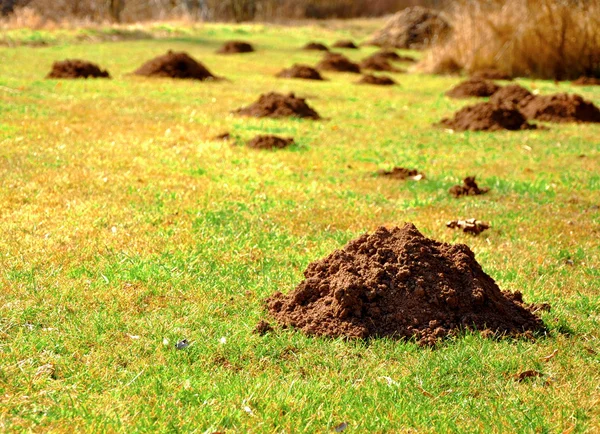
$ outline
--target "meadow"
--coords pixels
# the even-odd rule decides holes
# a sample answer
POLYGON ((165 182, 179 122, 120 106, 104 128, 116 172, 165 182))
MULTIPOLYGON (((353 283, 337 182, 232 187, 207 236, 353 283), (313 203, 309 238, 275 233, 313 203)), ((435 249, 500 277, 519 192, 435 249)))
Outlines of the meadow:
MULTIPOLYGON (((275 73, 295 62, 316 65, 322 54, 299 50, 309 40, 366 39, 374 23, 352 22, 329 29, 323 26, 205 25, 189 28, 162 27, 158 38, 90 42, 76 30, 10 32, 11 47, 0 46, 0 430, 7 432, 336 432, 554 432, 577 433, 600 431, 600 126, 585 124, 547 124, 548 130, 485 133, 453 132, 431 125, 472 101, 448 99, 444 94, 460 77, 391 73, 401 85, 392 88, 356 85, 357 75, 325 72, 326 82, 274 78, 275 73), (425 235, 442 241, 469 244, 483 268, 503 290, 522 291, 526 302, 551 304, 551 311, 540 312, 549 333, 536 339, 488 339, 472 332, 444 341, 432 349, 391 339, 347 340, 312 337, 280 327, 262 336, 252 332, 259 320, 270 320, 263 301, 276 291, 289 292, 301 281, 305 267, 363 233, 412 221, 425 235), (130 75, 141 63, 169 50, 186 51, 226 80, 211 82, 142 78, 130 75), (230 113, 268 91, 291 92, 306 98, 324 120, 242 118, 230 113), (53 61, 81 57, 110 70, 112 80, 45 80, 53 61), (245 148, 245 141, 264 133, 295 137, 296 145, 286 150, 262 151, 245 148), (454 199, 447 190, 469 174, 492 190, 486 196, 454 199), (491 229, 476 237, 445 228, 446 220, 471 217, 491 222, 491 229), (374 176, 375 171, 396 166, 416 168, 427 175, 425 180, 401 182, 374 176), (222 57, 213 52, 227 39, 245 39, 256 45, 257 53, 222 57), (542 375, 517 382, 518 375, 532 369, 542 375), (178 351, 174 344, 185 337, 191 346, 178 351), (212 139, 227 130, 234 141, 212 139)), ((541 93, 576 92, 600 105, 600 87, 573 87, 567 82, 520 79, 516 82, 541 93)), ((373 46, 343 52, 356 61, 377 50, 373 46)))

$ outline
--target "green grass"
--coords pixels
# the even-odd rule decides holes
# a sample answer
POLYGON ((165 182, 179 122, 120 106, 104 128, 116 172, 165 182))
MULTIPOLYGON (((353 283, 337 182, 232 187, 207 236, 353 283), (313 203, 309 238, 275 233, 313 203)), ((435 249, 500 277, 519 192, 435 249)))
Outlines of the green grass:
MULTIPOLYGON (((171 39, 75 44, 67 38, 47 47, 0 48, 0 430, 5 431, 52 432, 326 432, 347 421, 347 432, 595 432, 600 430, 600 209, 600 128, 596 125, 551 125, 549 130, 497 133, 453 133, 430 126, 467 103, 442 96, 458 78, 395 74, 401 85, 392 89, 353 85, 355 75, 328 73, 324 83, 276 79, 272 75, 295 62, 316 64, 321 54, 297 50, 307 41, 366 36, 361 27, 336 28, 213 25, 191 29, 168 27, 171 39), (296 331, 279 329, 262 337, 251 332, 259 320, 267 318, 263 301, 275 291, 291 291, 301 280, 305 267, 363 232, 411 220, 427 235, 439 240, 469 244, 485 270, 506 290, 521 290, 527 302, 550 302, 552 311, 541 313, 550 333, 539 340, 492 340, 468 334, 426 350, 412 343, 386 340, 355 342, 308 337, 296 331), (202 83, 144 79, 128 75, 143 62, 170 49, 187 51, 228 81, 202 83), (304 96, 326 121, 264 120, 235 117, 230 112, 272 89, 304 96), (69 57, 87 58, 110 70, 114 80, 64 81, 44 80, 53 61, 69 57), (286 151, 260 152, 241 145, 260 132, 295 136, 298 145, 286 151), (476 175, 482 185, 493 188, 487 196, 454 200, 446 190, 466 175, 476 175), (377 179, 373 172, 396 165, 418 168, 428 175, 425 181, 403 183, 377 179), (492 229, 476 238, 444 228, 445 220, 472 217, 492 222, 492 229), (254 54, 224 57, 213 54, 221 42, 232 37, 252 40, 260 50, 254 54), (545 376, 520 383, 513 376, 533 368, 545 376), (232 132, 237 145, 210 139, 223 131, 232 132), (173 344, 186 337, 191 347, 177 352, 173 344)), ((520 80, 541 92, 576 91, 600 105, 600 89, 520 80)), ((357 60, 374 50, 365 48, 347 54, 357 60)))

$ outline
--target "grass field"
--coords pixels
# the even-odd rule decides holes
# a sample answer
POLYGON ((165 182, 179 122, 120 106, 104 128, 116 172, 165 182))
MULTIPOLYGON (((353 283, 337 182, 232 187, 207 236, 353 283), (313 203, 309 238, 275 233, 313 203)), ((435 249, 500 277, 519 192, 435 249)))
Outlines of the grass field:
MULTIPOLYGON (((401 85, 392 89, 354 85, 355 75, 326 73, 327 82, 277 79, 272 75, 295 62, 315 64, 322 55, 297 49, 309 40, 362 39, 367 31, 357 26, 330 31, 319 27, 287 27, 206 25, 170 38, 94 43, 63 42, 43 47, 0 47, 0 430, 7 432, 329 432, 346 421, 346 432, 598 432, 600 428, 600 131, 599 125, 549 125, 549 130, 497 133, 453 133, 430 126, 470 101, 450 100, 442 94, 460 78, 395 73, 401 85), (317 338, 278 328, 262 337, 251 332, 260 319, 268 319, 263 300, 276 291, 289 292, 301 281, 304 268, 361 233, 409 221, 435 240, 469 244, 486 272, 505 290, 521 290, 527 302, 550 302, 552 311, 541 313, 550 334, 535 341, 485 339, 475 334, 449 340, 432 349, 390 340, 348 341, 317 338), (170 49, 187 51, 227 81, 206 83, 145 79, 128 75, 141 63, 170 49), (320 121, 237 118, 229 112, 272 90, 300 94, 326 119, 320 121), (110 71, 114 80, 45 81, 53 61, 73 57, 95 61, 110 71), (294 136, 298 145, 284 151, 255 151, 240 145, 260 132, 294 136), (446 190, 469 174, 493 190, 486 196, 456 200, 446 190), (476 238, 446 229, 445 220, 473 217, 491 222, 492 229, 476 238), (373 177, 374 171, 396 165, 423 170, 428 179, 418 182, 397 182, 373 177), (226 57, 213 54, 220 43, 235 37, 255 42, 258 53, 226 57), (525 370, 538 370, 543 376, 519 383, 514 377, 525 370), (238 145, 210 139, 226 130, 233 135, 238 145), (186 337, 192 345, 179 352, 173 344, 186 337)), ((573 88, 567 83, 518 81, 541 92, 576 91, 600 106, 600 88, 573 88)), ((357 60, 375 50, 367 47, 346 54, 357 60)))

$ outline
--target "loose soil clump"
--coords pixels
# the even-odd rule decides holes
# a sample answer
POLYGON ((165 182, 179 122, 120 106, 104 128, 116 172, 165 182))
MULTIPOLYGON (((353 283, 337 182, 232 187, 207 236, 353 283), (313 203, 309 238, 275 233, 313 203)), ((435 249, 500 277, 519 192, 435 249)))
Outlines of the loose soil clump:
POLYGON ((522 107, 528 103, 534 96, 529 90, 519 85, 513 84, 501 88, 491 96, 489 102, 498 105, 514 105, 520 107, 522 107))
POLYGON ((470 78, 470 79, 462 82, 446 92, 446 95, 453 98, 487 97, 491 96, 501 88, 493 82, 487 80, 470 78))
POLYGON ((358 64, 353 62, 345 56, 341 54, 335 53, 327 53, 320 63, 317 65, 317 69, 321 70, 325 70, 341 72, 360 73, 360 67, 358 64))
POLYGON ((600 78, 592 77, 587 77, 583 76, 572 82, 573 85, 584 86, 600 86, 600 78))
POLYGON ((535 125, 528 124, 524 115, 515 106, 502 106, 494 104, 490 102, 486 102, 465 107, 455 113, 454 118, 444 118, 438 125, 457 131, 488 131, 513 130, 536 129, 535 125))
POLYGON ((274 92, 261 95, 258 101, 251 105, 237 110, 236 113, 241 115, 257 117, 273 117, 271 118, 288 117, 307 118, 317 120, 321 118, 316 111, 306 104, 305 99, 298 98, 292 93, 285 95, 274 92))
POLYGON ((324 80, 320 73, 315 69, 309 66, 299 64, 295 64, 290 68, 285 69, 279 72, 276 76, 280 78, 295 78, 313 80, 324 80))
POLYGON ((151 77, 162 77, 180 79, 213 80, 217 78, 203 65, 184 52, 174 52, 169 50, 166 54, 155 58, 147 62, 133 73, 137 75, 151 77))
POLYGON ((466 220, 456 220, 447 222, 446 225, 449 228, 454 229, 459 228, 465 233, 477 235, 486 230, 490 228, 490 226, 488 223, 471 218, 466 220))
POLYGON ((483 69, 474 72, 470 75, 472 79, 488 80, 505 80, 510 81, 514 79, 508 74, 502 71, 495 69, 483 69))
POLYGON ((420 180, 425 178, 425 175, 423 173, 419 173, 417 169, 409 169, 401 167, 394 167, 391 171, 379 170, 377 173, 378 176, 384 177, 392 179, 403 180, 409 179, 416 180, 420 180))
POLYGON ((271 135, 259 135, 247 143, 247 147, 258 149, 282 149, 294 144, 294 138, 282 138, 277 136, 271 135))
POLYGON ((412 223, 401 227, 389 229, 381 227, 371 234, 366 234, 348 243, 343 249, 335 251, 325 258, 311 263, 304 273, 305 279, 289 294, 275 293, 267 301, 268 311, 282 326, 293 326, 308 334, 332 337, 361 338, 387 337, 397 339, 414 339, 422 345, 432 345, 442 338, 454 335, 465 329, 481 331, 484 335, 519 336, 545 330, 544 323, 527 308, 519 292, 502 292, 493 279, 484 272, 469 247, 462 244, 452 245, 425 238, 412 223))
POLYGON ((335 42, 335 43, 331 46, 336 48, 353 49, 357 49, 359 48, 353 41, 349 40, 340 40, 335 42))
POLYGON ((370 70, 377 71, 400 72, 405 72, 404 70, 397 68, 390 64, 389 60, 379 57, 372 57, 372 56, 364 59, 360 64, 360 68, 370 70))
POLYGON ((449 193, 453 196, 457 198, 463 196, 483 195, 489 192, 490 188, 486 187, 480 189, 475 180, 475 177, 466 177, 463 181, 463 185, 456 185, 450 188, 449 193))
POLYGON ((329 48, 325 45, 321 43, 315 42, 308 42, 303 48, 304 50, 323 51, 329 51, 329 48))
POLYGON ((530 100, 521 110, 528 119, 533 119, 548 122, 575 122, 596 123, 600 122, 600 109, 591 102, 582 98, 580 95, 570 95, 565 93, 543 96, 536 96, 530 100))
POLYGON ((361 78, 356 84, 365 84, 385 86, 392 86, 398 84, 392 78, 385 76, 378 76, 370 74, 364 74, 361 78))
POLYGON ((396 52, 388 50, 381 50, 374 53, 367 58, 380 59, 384 59, 389 61, 400 62, 412 62, 410 63, 416 62, 416 59, 410 56, 398 55, 396 52))
POLYGON ((267 322, 261 319, 253 331, 253 333, 257 334, 261 336, 262 336, 269 332, 273 331, 273 329, 271 325, 267 322))
POLYGON ((229 54, 248 53, 256 51, 250 43, 242 41, 228 41, 216 52, 219 54, 229 54))
POLYGON ((67 60, 54 62, 50 73, 45 77, 49 79, 56 79, 63 78, 61 79, 91 78, 111 78, 108 72, 101 69, 98 65, 84 60, 74 59, 65 59, 67 60))

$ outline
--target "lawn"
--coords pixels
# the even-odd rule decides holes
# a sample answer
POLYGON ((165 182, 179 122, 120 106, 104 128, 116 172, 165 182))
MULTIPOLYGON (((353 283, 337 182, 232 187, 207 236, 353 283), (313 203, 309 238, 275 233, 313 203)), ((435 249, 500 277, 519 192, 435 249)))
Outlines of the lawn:
MULTIPOLYGON (((598 432, 600 422, 600 125, 548 124, 549 130, 488 133, 454 133, 431 125, 472 101, 448 99, 443 93, 461 78, 392 73, 400 85, 394 88, 355 85, 358 75, 325 72, 328 82, 276 79, 274 74, 295 62, 316 65, 322 54, 298 50, 309 40, 365 39, 374 23, 356 22, 330 29, 316 25, 294 27, 209 25, 177 29, 163 28, 160 37, 130 40, 78 42, 73 31, 10 33, 24 41, 48 38, 50 45, 0 47, 0 430, 7 432, 336 432, 375 432, 598 432), (551 311, 540 313, 550 332, 536 340, 516 339, 495 340, 468 333, 431 348, 391 340, 349 341, 312 337, 280 327, 262 337, 252 331, 261 319, 270 320, 263 301, 275 291, 289 292, 302 280, 304 268, 362 233, 411 221, 430 238, 469 245, 485 271, 505 290, 522 291, 526 302, 551 303, 551 311), (140 78, 130 74, 138 65, 169 50, 185 50, 226 81, 200 82, 140 78), (268 91, 295 92, 326 118, 320 121, 243 118, 230 113, 268 91), (76 57, 94 61, 110 71, 113 80, 45 80, 53 61, 76 57), (258 151, 242 145, 261 132, 295 137, 296 145, 286 150, 258 151), (467 175, 476 175, 480 185, 492 188, 486 196, 452 199, 447 190, 467 175), (492 229, 476 237, 445 228, 446 220, 471 217, 491 222, 492 229), (426 180, 405 182, 377 178, 374 172, 397 165, 425 172, 426 180), (254 42, 258 53, 223 57, 213 53, 223 41, 234 38, 254 42), (528 369, 543 375, 520 382, 514 378, 528 369), (174 344, 185 337, 191 346, 178 351, 174 344), (228 130, 234 141, 212 139, 228 130)), ((600 89, 546 81, 517 80, 540 93, 576 92, 600 105, 600 89)), ((344 53, 357 61, 376 49, 365 47, 344 53)))

